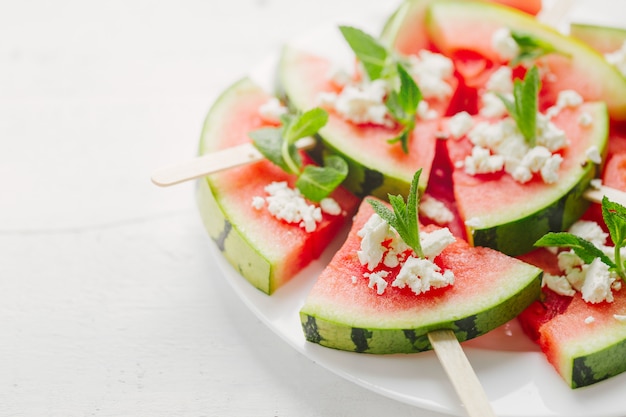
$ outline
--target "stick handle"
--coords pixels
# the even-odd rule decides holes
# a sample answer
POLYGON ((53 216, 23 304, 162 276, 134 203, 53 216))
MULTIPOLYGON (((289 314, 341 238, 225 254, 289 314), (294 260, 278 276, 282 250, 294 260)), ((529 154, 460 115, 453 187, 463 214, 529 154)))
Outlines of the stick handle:
MULTIPOLYGON (((154 184, 164 187, 195 179, 217 172, 258 161, 264 158, 262 154, 250 143, 244 144, 209 153, 181 163, 155 171, 152 176, 151 179, 154 184)), ((295 146, 299 149, 307 149, 315 146, 315 139, 307 137, 297 141, 295 146)))
POLYGON ((482 386, 453 331, 449 330, 437 330, 428 333, 429 340, 438 358, 465 407, 467 412, 470 417, 496 417, 482 386))
POLYGON ((610 200, 621 205, 626 206, 626 192, 613 188, 605 186, 601 186, 597 188, 590 188, 585 191, 583 195, 587 200, 596 203, 600 204, 604 195, 610 200))

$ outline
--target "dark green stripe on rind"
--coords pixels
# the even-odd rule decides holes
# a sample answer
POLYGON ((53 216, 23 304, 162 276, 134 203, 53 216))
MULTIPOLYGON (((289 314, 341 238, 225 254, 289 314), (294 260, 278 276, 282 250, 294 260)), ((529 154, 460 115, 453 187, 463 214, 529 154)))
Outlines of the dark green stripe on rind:
POLYGON ((272 270, 271 265, 245 238, 236 227, 233 227, 225 216, 209 184, 209 179, 204 178, 198 181, 197 194, 197 200, 202 220, 209 235, 216 243, 223 255, 244 278, 261 291, 271 294, 275 288, 272 282, 272 270))
POLYGON ((533 214, 515 221, 504 224, 482 229, 475 228, 467 233, 471 235, 470 242, 475 246, 490 247, 511 256, 516 256, 524 254, 534 249, 534 243, 546 233, 567 230, 573 223, 579 219, 588 208, 590 204, 583 196, 584 191, 588 189, 590 182, 597 174, 596 166, 590 163, 586 169, 584 175, 575 187, 568 191, 564 196, 533 214), (511 236, 517 237, 513 240, 511 236))
MULTIPOLYGON (((503 302, 476 314, 454 320, 441 322, 413 328, 368 328, 356 327, 349 324, 329 320, 301 311, 300 316, 305 336, 308 341, 331 348, 362 353, 381 354, 412 353, 430 350, 431 346, 427 334, 431 331, 441 329, 453 330, 460 342, 482 335, 513 319, 540 295, 541 273, 538 269, 537 274, 529 284, 503 302), (311 328, 315 328, 315 332, 310 332, 311 328)), ((386 314, 385 321, 389 318, 386 314)))
POLYGON ((626 371, 626 361, 623 359, 626 358, 626 340, 622 340, 599 351, 575 358, 572 363, 572 373, 571 388, 578 388, 591 385, 619 374, 626 371))

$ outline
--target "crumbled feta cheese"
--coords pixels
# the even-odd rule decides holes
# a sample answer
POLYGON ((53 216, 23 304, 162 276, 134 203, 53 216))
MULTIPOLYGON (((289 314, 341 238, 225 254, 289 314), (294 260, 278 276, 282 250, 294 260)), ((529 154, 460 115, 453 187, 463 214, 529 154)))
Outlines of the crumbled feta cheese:
POLYGON ((429 195, 425 194, 422 198, 420 202, 419 210, 421 215, 431 220, 440 225, 446 224, 454 220, 454 214, 447 207, 444 203, 429 195))
POLYGON ((592 145, 586 151, 586 155, 588 159, 592 162, 596 164, 601 164, 602 162, 602 157, 597 147, 598 146, 592 145))
POLYGON ((287 113, 287 109, 276 97, 272 97, 266 102, 258 108, 259 113, 264 120, 275 123, 280 123, 280 117, 287 113))
POLYGON ((403 265, 400 271, 392 283, 393 287, 404 288, 407 286, 417 295, 430 290, 432 288, 440 288, 454 284, 454 274, 451 270, 446 270, 442 273, 440 267, 432 261, 425 259, 417 258, 410 256, 403 265))
POLYGON ((355 284, 358 282, 358 277, 353 275, 352 274, 351 279, 352 283, 355 284))
POLYGON ((474 123, 472 117, 468 112, 463 111, 457 113, 451 117, 448 121, 448 129, 450 134, 453 138, 457 139, 463 136, 469 132, 472 128, 474 123))
POLYGON ((583 97, 579 93, 574 90, 563 90, 559 92, 557 99, 557 106, 561 108, 570 107, 574 108, 580 106, 583 102, 583 97))
POLYGON ((571 296, 575 295, 576 291, 572 287, 566 277, 561 275, 555 275, 544 272, 542 280, 542 287, 546 287, 558 294, 566 296, 571 296))
POLYGON ((537 145, 541 145, 546 147, 552 152, 562 149, 568 145, 568 140, 564 131, 560 129, 546 116, 538 112, 537 119, 537 136, 536 141, 537 145))
POLYGON ((349 84, 352 80, 352 76, 342 67, 335 65, 333 65, 330 69, 327 76, 335 85, 339 87, 343 87, 349 84))
POLYGON ((482 227, 482 222, 479 218, 475 217, 473 217, 468 219, 463 223, 467 226, 473 228, 478 228, 482 227))
POLYGON ((443 55, 423 49, 419 51, 417 55, 410 55, 408 58, 408 68, 409 72, 415 80, 424 98, 429 99, 429 98, 444 99, 450 96, 453 90, 446 80, 452 76, 454 71, 454 66, 452 61, 443 55))
POLYGON ((433 259, 437 256, 448 246, 456 241, 456 240, 448 228, 440 228, 442 229, 437 229, 431 232, 420 232, 420 243, 425 257, 429 259, 433 259))
POLYGON ((265 205, 265 199, 262 197, 258 196, 254 196, 252 199, 252 207, 258 210, 262 209, 265 205))
POLYGON ((333 198, 327 197, 320 201, 320 207, 322 211, 323 212, 332 215, 337 215, 341 214, 342 210, 340 205, 333 198))
POLYGON ((492 155, 488 149, 480 146, 474 146, 471 155, 465 158, 464 163, 465 172, 471 175, 490 173, 494 173, 500 171, 504 166, 504 159, 502 155, 492 155))
POLYGON ((602 228, 599 224, 593 221, 585 220, 578 220, 567 230, 571 233, 577 236, 590 242, 594 245, 598 247, 604 246, 609 235, 602 228))
MULTIPOLYGON (((505 116, 507 113, 507 109, 505 105, 499 97, 495 93, 491 92, 487 92, 481 95, 481 107, 479 111, 479 114, 484 117, 491 118, 499 118, 505 116)), ((506 96, 510 95, 507 92, 505 95, 506 96)))
POLYGON ((394 123, 385 104, 384 100, 389 88, 388 83, 384 80, 378 79, 371 82, 357 85, 348 85, 338 94, 329 92, 325 92, 318 95, 318 102, 323 106, 328 106, 334 108, 339 115, 347 120, 358 124, 371 123, 378 125, 389 126, 393 126, 394 123))
POLYGON ((612 65, 616 67, 622 74, 626 76, 626 42, 625 40, 620 49, 610 53, 604 55, 605 59, 612 65))
POLYGON ((513 38, 509 29, 505 27, 499 29, 494 32, 491 39, 491 43, 492 47, 495 51, 500 57, 502 59, 506 61, 512 60, 514 58, 519 54, 519 47, 513 38))
POLYGON ((626 315, 618 314, 614 314, 613 317, 617 320, 621 322, 626 322, 626 315))
POLYGON ((440 116, 439 115, 437 111, 433 109, 430 109, 429 103, 425 100, 421 100, 418 104, 417 111, 417 115, 420 119, 425 120, 431 120, 435 119, 440 116))
POLYGON ((581 126, 586 127, 592 125, 593 121, 593 119, 592 115, 587 112, 584 112, 580 114, 579 119, 578 121, 581 126))
POLYGON ((378 271, 380 272, 366 273, 363 276, 369 278, 369 282, 368 287, 371 288, 377 287, 377 295, 382 295, 386 289, 388 284, 385 278, 389 275, 389 271, 378 271))
POLYGON ((611 302, 614 300, 611 289, 611 285, 615 278, 611 274, 607 265, 598 258, 595 258, 590 265, 585 265, 586 267, 585 280, 582 286, 581 291, 583 300, 589 303, 599 303, 604 301, 611 302))
POLYGON ((379 265, 387 248, 382 243, 389 238, 390 228, 388 224, 377 214, 373 214, 364 225, 356 234, 361 238, 360 249, 357 253, 361 265, 367 265, 368 270, 372 271, 379 265))
POLYGON ((275 217, 288 223, 296 223, 310 233, 315 230, 318 222, 322 221, 322 213, 320 208, 308 203, 300 193, 298 189, 293 189, 288 186, 286 182, 273 182, 265 187, 265 191, 269 195, 261 201, 262 197, 253 198, 253 207, 260 209, 267 205, 267 210, 275 217))
POLYGON ((584 323, 586 324, 590 324, 594 322, 595 320, 596 319, 592 316, 589 316, 585 318, 584 323))
POLYGON ((493 72, 486 84, 487 91, 502 93, 512 93, 514 84, 512 80, 512 68, 508 66, 503 65, 493 72))
POLYGON ((541 169, 540 172, 542 179, 546 184, 555 184, 558 180, 558 172, 563 159, 560 154, 553 154, 544 164, 541 169))

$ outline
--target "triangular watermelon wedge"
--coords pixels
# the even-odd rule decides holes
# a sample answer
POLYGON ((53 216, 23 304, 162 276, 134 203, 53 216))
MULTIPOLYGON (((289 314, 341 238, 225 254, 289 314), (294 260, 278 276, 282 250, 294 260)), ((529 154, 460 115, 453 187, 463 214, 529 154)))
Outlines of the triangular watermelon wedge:
MULTIPOLYGON (((358 232, 374 212, 365 200, 360 206, 347 240, 321 274, 308 295, 300 313, 302 324, 307 340, 336 349, 379 354, 418 352, 431 349, 426 333, 438 329, 453 329, 459 341, 468 340, 488 332, 512 319, 537 298, 540 290, 540 269, 491 249, 470 247, 467 243, 459 239, 443 251, 434 261, 443 269, 453 270, 455 277, 454 285, 415 295, 410 289, 388 286, 383 294, 378 294, 376 289, 371 288, 363 274, 370 271, 358 261, 357 250, 361 247, 358 232)), ((392 282, 397 270, 385 279, 392 282)))

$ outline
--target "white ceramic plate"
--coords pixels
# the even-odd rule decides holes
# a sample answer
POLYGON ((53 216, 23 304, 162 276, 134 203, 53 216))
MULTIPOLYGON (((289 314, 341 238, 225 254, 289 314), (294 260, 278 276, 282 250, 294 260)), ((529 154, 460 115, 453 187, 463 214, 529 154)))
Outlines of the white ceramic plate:
MULTIPOLYGON (((225 260, 215 247, 214 255, 223 273, 238 295, 260 319, 288 343, 314 362, 351 381, 380 394, 421 408, 452 415, 465 415, 464 409, 433 352, 379 356, 339 351, 322 347, 305 341, 299 321, 299 310, 311 286, 340 243, 339 238, 323 257, 270 297, 249 285, 225 260)), ((570 389, 547 362, 536 346, 522 333, 515 320, 492 332, 464 344, 465 351, 477 374, 497 415, 503 417, 616 417, 626 415, 626 403, 623 399, 626 373, 592 386, 575 390, 570 389)), ((585 2, 579 1, 573 11, 575 16, 597 23, 626 14, 626 2, 616 1, 585 2)), ((316 51, 335 52, 343 45, 333 24, 295 42, 316 51)), ((269 89, 273 87, 276 56, 270 58, 251 74, 254 79, 269 89)), ((362 29, 372 28, 372 22, 363 22, 362 29)), ((341 51, 337 56, 345 56, 341 51)))

